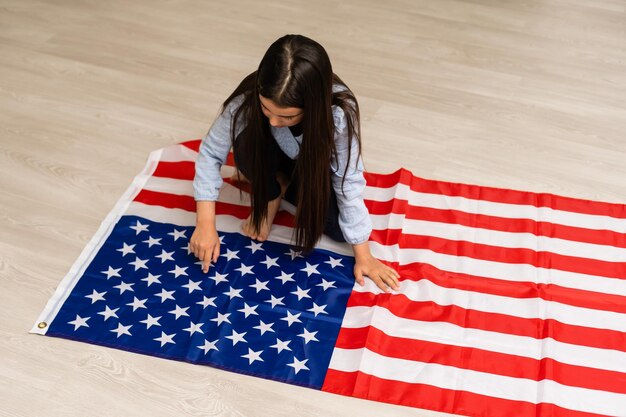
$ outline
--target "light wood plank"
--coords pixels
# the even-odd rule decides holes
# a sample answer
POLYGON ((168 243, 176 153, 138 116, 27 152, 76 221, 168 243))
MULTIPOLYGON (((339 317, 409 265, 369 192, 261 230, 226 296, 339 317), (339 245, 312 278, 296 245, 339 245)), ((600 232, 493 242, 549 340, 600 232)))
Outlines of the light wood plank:
POLYGON ((337 73, 355 90, 362 106, 365 164, 370 171, 389 172, 403 166, 423 177, 626 203, 626 1, 544 0, 504 1, 485 0, 291 1, 249 1, 209 2, 197 0, 126 1, 60 0, 0 0, 0 277, 3 289, 0 293, 0 395, 3 399, 0 416, 188 416, 433 416, 441 414, 336 396, 256 378, 79 343, 27 334, 32 322, 102 220, 143 165, 149 152, 165 145, 203 136, 225 97, 243 76, 255 69, 268 44, 285 33, 301 33, 312 37, 327 47, 337 73))

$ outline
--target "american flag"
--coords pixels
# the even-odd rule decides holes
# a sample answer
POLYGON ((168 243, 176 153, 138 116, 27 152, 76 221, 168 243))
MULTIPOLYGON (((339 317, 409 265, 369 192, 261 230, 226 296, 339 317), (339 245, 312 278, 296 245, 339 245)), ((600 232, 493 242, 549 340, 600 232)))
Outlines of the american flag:
MULTIPOLYGON (((241 222, 249 213, 247 195, 226 181, 217 206, 217 222, 221 243, 221 256, 206 275, 187 247, 195 222, 192 180, 199 141, 190 141, 153 152, 143 172, 138 175, 69 271, 33 327, 31 332, 72 339, 172 359, 207 365, 346 395, 467 416, 626 416, 626 206, 570 198, 419 179, 404 169, 388 175, 368 174, 365 199, 375 227, 370 240, 373 254, 401 272, 401 290, 384 294, 368 279, 364 288, 353 283, 351 248, 323 237, 315 251, 305 257, 290 247, 292 209, 286 204, 275 220, 270 242, 255 242, 238 233, 241 222)), ((233 167, 224 166, 223 174, 227 179, 233 167)))

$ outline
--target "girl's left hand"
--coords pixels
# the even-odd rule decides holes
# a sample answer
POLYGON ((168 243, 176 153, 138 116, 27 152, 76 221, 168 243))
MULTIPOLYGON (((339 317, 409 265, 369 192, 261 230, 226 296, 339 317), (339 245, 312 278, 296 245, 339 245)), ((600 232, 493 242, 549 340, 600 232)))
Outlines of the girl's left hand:
POLYGON ((395 290, 399 290, 399 275, 397 271, 386 265, 368 253, 366 255, 355 258, 354 274, 357 282, 362 286, 364 285, 364 275, 368 277, 383 291, 388 292, 392 289, 395 290))

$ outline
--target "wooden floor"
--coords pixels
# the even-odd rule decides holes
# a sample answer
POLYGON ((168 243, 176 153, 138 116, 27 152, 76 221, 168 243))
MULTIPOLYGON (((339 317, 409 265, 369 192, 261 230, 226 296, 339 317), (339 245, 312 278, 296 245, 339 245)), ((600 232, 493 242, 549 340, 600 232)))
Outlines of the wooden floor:
POLYGON ((143 166, 150 150, 183 140, 202 137, 223 100, 241 78, 255 68, 270 42, 286 33, 303 33, 326 46, 336 71, 354 90, 362 105, 365 164, 370 171, 388 172, 403 166, 423 177, 626 203, 626 1, 622 0, 399 0, 335 1, 235 0, 215 2, 195 0, 139 1, 0 0, 0 336, 0 416, 432 416, 440 414, 332 395, 227 372, 58 339, 26 334, 51 294, 110 209, 143 166))

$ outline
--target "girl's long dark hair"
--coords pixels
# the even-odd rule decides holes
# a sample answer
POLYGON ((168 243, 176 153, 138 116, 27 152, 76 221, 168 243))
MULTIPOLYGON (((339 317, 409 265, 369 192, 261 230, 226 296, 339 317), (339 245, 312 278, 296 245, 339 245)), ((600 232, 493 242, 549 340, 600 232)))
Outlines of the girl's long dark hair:
POLYGON ((274 42, 266 52, 257 70, 246 77, 222 105, 225 109, 235 98, 243 96, 243 102, 233 115, 231 141, 235 142, 239 124, 244 127, 239 134, 248 148, 242 150, 253 156, 251 170, 251 193, 252 225, 258 231, 262 222, 267 216, 267 208, 269 201, 269 191, 265 179, 270 173, 267 152, 273 139, 268 121, 262 112, 259 95, 271 100, 280 107, 303 108, 303 140, 295 166, 295 175, 299 182, 295 220, 295 244, 306 252, 311 251, 323 233, 332 191, 331 174, 331 162, 337 154, 334 140, 335 126, 332 110, 333 104, 341 107, 346 116, 349 157, 348 164, 352 153, 352 141, 356 140, 359 154, 361 149, 359 108, 356 98, 341 79, 334 74, 328 55, 319 43, 300 35, 287 35, 274 42), (340 91, 333 93, 333 84, 338 84, 340 91))

